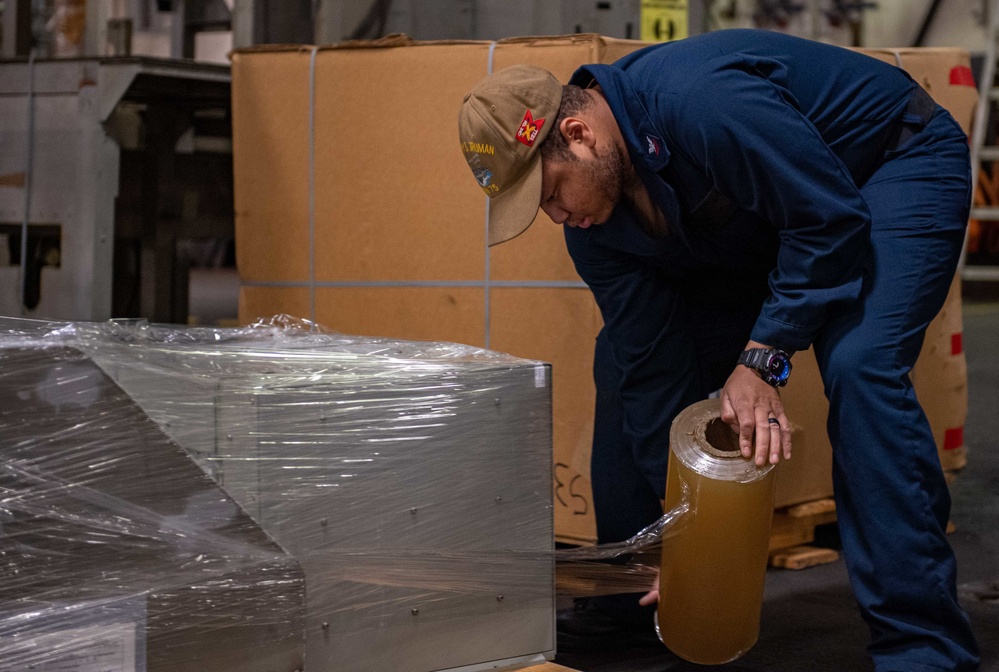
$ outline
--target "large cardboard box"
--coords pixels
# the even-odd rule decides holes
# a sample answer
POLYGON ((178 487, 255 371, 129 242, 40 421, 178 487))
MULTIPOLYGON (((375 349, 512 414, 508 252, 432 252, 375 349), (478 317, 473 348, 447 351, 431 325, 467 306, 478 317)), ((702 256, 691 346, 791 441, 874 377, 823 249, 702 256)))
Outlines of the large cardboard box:
MULTIPOLYGON (((581 63, 613 61, 645 44, 590 35, 477 42, 413 42, 404 37, 319 48, 298 46, 241 50, 233 54, 233 116, 237 253, 241 279, 240 322, 284 312, 311 319, 347 333, 465 342, 553 363, 555 526, 559 540, 585 542, 595 538, 589 470, 594 394, 591 371, 593 342, 602 322, 591 295, 575 273, 560 231, 544 214, 524 235, 490 250, 485 244, 487 202, 468 174, 457 140, 456 117, 463 96, 485 74, 521 62, 547 67, 564 82, 581 63)), ((807 352, 795 356, 795 381, 784 395, 798 430, 795 458, 781 469, 777 504, 788 505, 831 495, 830 449, 825 430, 827 408, 814 360, 807 352)), ((968 53, 959 49, 868 50, 870 54, 905 67, 968 128, 976 95, 967 82, 968 53)), ((963 426, 958 407, 934 422, 951 427, 963 426)), ((943 390, 935 372, 915 376, 933 390, 943 390)), ((960 320, 959 293, 952 297, 950 316, 960 320)), ((928 369, 957 369, 937 356, 928 369)), ((932 403, 946 406, 954 399, 946 392, 932 403)), ((924 404, 933 395, 921 389, 924 404)))
POLYGON ((596 538, 588 477, 594 394, 591 372, 593 343, 602 321, 590 293, 577 276, 564 247, 561 230, 544 217, 522 237, 491 250, 486 247, 486 199, 470 178, 457 139, 456 120, 463 96, 488 72, 524 62, 546 67, 564 81, 581 63, 614 61, 643 44, 586 35, 551 38, 529 38, 487 42, 414 42, 402 37, 326 48, 272 46, 233 54, 233 109, 237 254, 241 279, 240 322, 284 312, 305 317, 347 333, 464 342, 553 363, 556 527, 560 540, 585 542, 596 538))

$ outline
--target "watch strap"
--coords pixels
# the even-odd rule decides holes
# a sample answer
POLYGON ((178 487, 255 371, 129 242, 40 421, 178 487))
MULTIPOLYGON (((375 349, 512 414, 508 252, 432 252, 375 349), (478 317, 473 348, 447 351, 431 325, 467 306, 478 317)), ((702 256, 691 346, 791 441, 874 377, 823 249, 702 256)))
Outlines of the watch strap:
POLYGON ((787 362, 787 366, 790 368, 789 356, 783 351, 777 348, 751 348, 742 352, 738 359, 738 364, 744 365, 757 371, 763 381, 775 387, 779 387, 786 384, 787 378, 780 379, 776 378, 770 369, 769 364, 773 356, 779 356, 787 362))

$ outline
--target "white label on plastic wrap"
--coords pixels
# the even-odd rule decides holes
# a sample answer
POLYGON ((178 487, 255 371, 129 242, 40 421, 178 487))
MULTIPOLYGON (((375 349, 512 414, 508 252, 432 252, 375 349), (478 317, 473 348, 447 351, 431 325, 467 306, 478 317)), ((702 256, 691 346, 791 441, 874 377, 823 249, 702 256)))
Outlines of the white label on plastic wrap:
POLYGON ((539 365, 534 368, 535 378, 535 384, 536 388, 541 388, 546 386, 546 373, 544 365, 539 365))
MULTIPOLYGON (((136 625, 129 623, 117 623, 67 629, 30 637, 30 651, 21 652, 26 658, 27 665, 19 669, 35 672, 136 672, 136 625)), ((0 670, 8 669, 0 662, 0 670)))

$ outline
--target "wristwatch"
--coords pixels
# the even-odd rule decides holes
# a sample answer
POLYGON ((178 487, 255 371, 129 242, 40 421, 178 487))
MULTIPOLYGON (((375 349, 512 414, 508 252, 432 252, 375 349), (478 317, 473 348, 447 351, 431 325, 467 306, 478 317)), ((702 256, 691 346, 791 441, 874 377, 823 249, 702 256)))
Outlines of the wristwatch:
POLYGON ((789 356, 785 351, 775 348, 753 348, 745 351, 739 356, 738 363, 758 371, 763 381, 774 387, 780 387, 786 385, 790 375, 792 367, 789 356))

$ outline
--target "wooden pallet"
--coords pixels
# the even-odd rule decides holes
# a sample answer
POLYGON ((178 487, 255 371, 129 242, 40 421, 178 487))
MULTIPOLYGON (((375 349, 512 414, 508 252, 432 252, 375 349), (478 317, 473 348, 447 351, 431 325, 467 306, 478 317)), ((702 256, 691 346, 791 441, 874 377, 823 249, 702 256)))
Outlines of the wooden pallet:
POLYGON ((839 559, 839 553, 832 549, 803 545, 790 548, 772 551, 768 560, 771 567, 795 570, 799 570, 818 565, 830 563, 839 559))
POLYGON ((790 569, 800 569, 836 561, 839 557, 839 553, 831 549, 819 548, 808 545, 815 540, 815 527, 836 521, 835 502, 831 499, 822 499, 777 510, 774 512, 769 549, 770 553, 769 566, 790 569))

